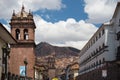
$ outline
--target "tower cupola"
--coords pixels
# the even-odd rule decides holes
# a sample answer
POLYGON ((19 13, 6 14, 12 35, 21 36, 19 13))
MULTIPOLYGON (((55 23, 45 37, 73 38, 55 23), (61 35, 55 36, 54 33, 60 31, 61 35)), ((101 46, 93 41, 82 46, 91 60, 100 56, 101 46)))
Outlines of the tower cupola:
POLYGON ((33 16, 30 10, 28 11, 30 12, 26 12, 25 9, 24 5, 23 5, 20 11, 21 12, 15 13, 15 10, 13 10, 13 12, 10 24, 11 26, 11 31, 13 36, 17 41, 21 43, 24 42, 24 43, 33 42, 34 44, 34 29, 36 28, 33 18, 33 16))

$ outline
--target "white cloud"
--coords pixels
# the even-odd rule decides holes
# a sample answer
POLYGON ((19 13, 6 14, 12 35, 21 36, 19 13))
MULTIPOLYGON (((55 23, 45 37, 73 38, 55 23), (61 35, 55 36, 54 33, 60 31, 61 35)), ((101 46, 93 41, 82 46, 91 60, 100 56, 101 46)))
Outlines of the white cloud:
POLYGON ((15 9, 17 5, 16 3, 18 2, 15 0, 8 1, 6 0, 1 0, 0 3, 0 17, 1 19, 5 19, 12 15, 13 8, 14 9, 15 9), (11 14, 10 15, 10 13, 11 13, 11 14))
POLYGON ((93 34, 97 29, 94 25, 89 23, 85 23, 85 21, 81 20, 78 22, 74 20, 76 19, 70 18, 65 21, 61 21, 54 23, 48 22, 44 20, 38 15, 37 15, 34 17, 37 28, 36 31, 36 42, 46 41, 47 42, 54 44, 63 45, 76 47, 80 49, 84 46, 83 45, 93 34), (82 43, 83 41, 84 43, 82 43))
MULTIPOLYGON (((93 24, 87 23, 83 20, 78 21, 78 22, 74 19, 73 18, 69 18, 65 21, 61 21, 53 23, 49 22, 48 22, 43 19, 38 15, 35 15, 35 19, 36 27, 36 36, 35 34, 36 42, 38 42, 45 41, 56 45, 67 46, 72 46, 76 48, 81 49, 88 40, 94 33, 97 29, 93 24)), ((21 11, 20 10, 23 3, 25 5, 25 9, 30 9, 35 12, 41 9, 44 11, 44 9, 53 10, 60 10, 60 9, 65 7, 65 6, 62 2, 62 0, 10 0, 12 1, 1 0, 0 3, 1 7, 0 8, 1 13, 0 14, 0 19, 10 19, 11 15, 12 15, 12 11, 15 10, 17 14, 17 11, 21 11)), ((48 15, 45 16, 47 17, 45 18, 50 19, 50 16, 48 15)), ((9 27, 5 27, 9 30, 10 31, 9 27)), ((5 25, 3 26, 7 26, 9 25, 5 25)), ((89 11, 88 12, 89 14, 89 11)))
POLYGON ((78 49, 81 50, 87 42, 87 40, 83 41, 70 41, 63 43, 65 44, 55 43, 50 43, 53 45, 60 46, 64 47, 62 46, 70 47, 70 46, 78 49))
POLYGON ((120 1, 120 0, 84 0, 85 2, 85 8, 84 9, 87 14, 88 14, 88 21, 87 19, 88 22, 97 23, 103 23, 110 20, 111 19, 115 9, 117 2, 120 1))
POLYGON ((42 9, 43 11, 44 9, 51 10, 60 10, 60 9, 65 7, 65 6, 62 2, 62 0, 11 0, 9 1, 5 0, 1 0, 0 3, 0 12, 1 10, 0 14, 0 18, 3 19, 10 19, 11 15, 12 15, 12 11, 14 10, 17 11, 15 12, 20 11, 22 4, 24 4, 26 10, 27 8, 27 10, 30 9, 33 11, 37 11, 42 9))
POLYGON ((20 0, 20 3, 23 3, 21 2, 25 3, 26 6, 31 9, 36 11, 37 10, 42 9, 55 10, 59 10, 64 7, 66 6, 63 4, 62 5, 62 0, 20 0))

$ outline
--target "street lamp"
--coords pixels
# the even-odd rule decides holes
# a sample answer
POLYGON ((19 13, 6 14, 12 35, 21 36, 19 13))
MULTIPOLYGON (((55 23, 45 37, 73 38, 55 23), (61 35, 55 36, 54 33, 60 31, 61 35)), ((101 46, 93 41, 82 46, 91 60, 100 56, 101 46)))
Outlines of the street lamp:
POLYGON ((69 74, 70 68, 71 65, 68 65, 66 68, 66 80, 70 79, 69 78, 69 74))
POLYGON ((28 61, 27 63, 27 58, 24 59, 25 69, 25 80, 26 80, 27 74, 27 67, 28 61))

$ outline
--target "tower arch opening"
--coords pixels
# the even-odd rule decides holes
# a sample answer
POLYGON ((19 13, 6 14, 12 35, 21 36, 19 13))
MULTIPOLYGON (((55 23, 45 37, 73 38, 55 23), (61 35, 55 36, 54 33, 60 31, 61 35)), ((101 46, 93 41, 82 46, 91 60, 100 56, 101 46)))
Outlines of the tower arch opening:
POLYGON ((24 29, 24 40, 28 40, 29 39, 28 30, 29 29, 24 29))
POLYGON ((20 30, 18 29, 16 29, 15 33, 16 31, 16 39, 19 40, 20 40, 20 30))

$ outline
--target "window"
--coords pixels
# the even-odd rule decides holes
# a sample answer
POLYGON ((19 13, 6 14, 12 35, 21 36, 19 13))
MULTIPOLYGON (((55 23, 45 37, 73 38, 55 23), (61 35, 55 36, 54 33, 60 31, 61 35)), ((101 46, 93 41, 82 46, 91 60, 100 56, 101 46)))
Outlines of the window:
POLYGON ((91 47, 93 45, 93 41, 91 41, 91 47))
POLYGON ((91 58, 91 55, 89 55, 89 58, 91 58))
POLYGON ((120 40, 120 30, 117 34, 117 40, 120 40))
POLYGON ((101 37, 101 33, 99 33, 99 39, 101 37))
POLYGON ((91 56, 94 56, 94 53, 91 53, 91 56))
POLYGON ((24 40, 28 40, 28 29, 24 29, 24 40))
POLYGON ((93 39, 93 43, 95 43, 95 39, 93 39))
POLYGON ((98 65, 98 61, 96 61, 96 67, 98 65))
POLYGON ((20 30, 18 29, 16 29, 16 39, 19 40, 20 40, 20 30))
POLYGON ((93 51, 94 55, 96 54, 95 50, 94 53, 93 51))
POLYGON ((105 33, 104 28, 102 31, 102 35, 105 33))
POLYGON ((99 60, 99 64, 101 64, 101 60, 99 60))
POLYGON ((97 42, 98 38, 96 35, 96 40, 97 42))
POLYGON ((102 48, 106 47, 105 46, 105 44, 103 42, 102 48))
POLYGON ((96 65, 94 61, 94 67, 96 65))
POLYGON ((101 46, 99 46, 99 52, 101 50, 101 46))
POLYGON ((120 25, 120 18, 119 20, 119 27, 120 25))
POLYGON ((98 53, 98 49, 96 49, 96 53, 98 53))
POLYGON ((6 54, 5 49, 2 48, 2 64, 5 64, 5 56, 6 58, 5 52, 6 54))
POLYGON ((104 57, 102 63, 106 62, 105 61, 105 58, 104 57))

